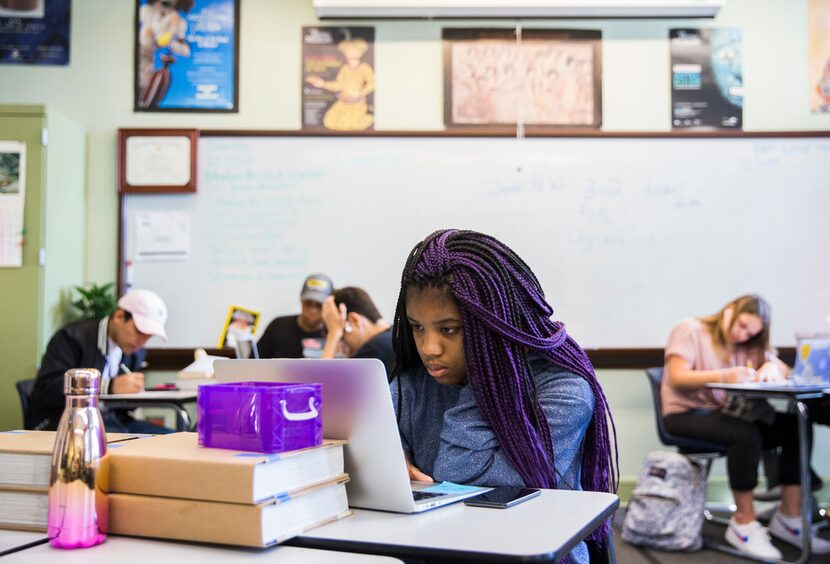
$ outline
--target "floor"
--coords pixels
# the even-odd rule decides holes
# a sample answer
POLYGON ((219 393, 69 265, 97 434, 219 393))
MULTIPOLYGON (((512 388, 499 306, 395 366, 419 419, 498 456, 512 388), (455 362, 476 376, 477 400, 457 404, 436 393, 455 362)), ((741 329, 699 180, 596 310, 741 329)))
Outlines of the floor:
MULTIPOLYGON (((736 557, 707 548, 693 553, 684 553, 668 552, 633 546, 622 540, 620 534, 624 517, 624 509, 620 509, 615 516, 614 523, 614 538, 617 564, 691 564, 695 563, 716 564, 745 564, 753 561, 736 557)), ((725 529, 723 526, 706 522, 704 526, 704 541, 722 542, 725 529)), ((799 555, 798 549, 780 541, 774 540, 774 544, 783 552, 785 560, 794 561, 798 559, 799 555)), ((808 562, 819 564, 825 563, 830 564, 830 554, 812 557, 808 562)), ((820 531, 819 535, 830 540, 830 526, 825 526, 820 531)))

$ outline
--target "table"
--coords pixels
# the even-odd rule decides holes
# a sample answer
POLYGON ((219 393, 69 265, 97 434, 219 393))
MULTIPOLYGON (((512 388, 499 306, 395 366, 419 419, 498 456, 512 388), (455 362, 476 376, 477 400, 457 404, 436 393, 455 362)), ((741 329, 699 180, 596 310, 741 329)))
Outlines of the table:
MULTIPOLYGON (((263 549, 242 548, 116 536, 110 535, 104 544, 87 549, 65 550, 54 549, 46 543, 23 549, 4 556, 3 564, 59 561, 66 564, 146 564, 150 562, 175 562, 179 564, 197 564, 213 562, 221 563, 242 561, 260 562, 277 561, 282 564, 400 564, 400 561, 393 558, 280 546, 263 549)), ((31 534, 17 531, 0 531, 0 543, 17 538, 22 545, 31 534)), ((36 533, 38 538, 45 539, 45 533, 36 533)))
POLYGON ((43 532, 30 532, 11 530, 0 529, 0 556, 19 550, 33 543, 46 542, 46 534, 43 532))
POLYGON ((482 562, 490 560, 537 561, 558 561, 592 532, 618 508, 620 499, 614 494, 598 492, 578 492, 566 490, 542 490, 541 495, 509 509, 494 509, 468 506, 458 503, 411 515, 359 509, 354 509, 352 517, 316 528, 287 542, 291 546, 359 552, 408 558, 452 558, 482 562))
POLYGON ((191 427, 190 418, 184 406, 197 400, 197 390, 166 390, 162 391, 146 391, 130 394, 101 394, 99 400, 110 409, 131 409, 151 407, 156 407, 172 409, 176 416, 176 431, 188 431, 191 427))
POLYGON ((802 522, 801 531, 803 547, 800 557, 794 564, 801 564, 810 560, 811 548, 811 482, 809 469, 808 430, 809 423, 808 409, 803 400, 820 398, 828 391, 825 385, 802 385, 767 383, 722 384, 705 384, 708 388, 724 390, 728 394, 745 396, 750 398, 771 399, 784 399, 794 404, 798 422, 799 453, 800 469, 800 480, 802 488, 801 512, 802 522))

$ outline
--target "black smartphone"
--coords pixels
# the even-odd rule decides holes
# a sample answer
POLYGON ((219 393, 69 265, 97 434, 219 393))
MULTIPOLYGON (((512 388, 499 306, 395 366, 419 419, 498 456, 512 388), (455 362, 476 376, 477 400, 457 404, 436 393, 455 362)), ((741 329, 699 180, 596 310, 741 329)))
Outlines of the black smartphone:
POLYGON ((471 506, 494 508, 508 508, 532 498, 541 494, 539 489, 520 487, 496 487, 489 491, 474 497, 463 500, 465 504, 471 506))

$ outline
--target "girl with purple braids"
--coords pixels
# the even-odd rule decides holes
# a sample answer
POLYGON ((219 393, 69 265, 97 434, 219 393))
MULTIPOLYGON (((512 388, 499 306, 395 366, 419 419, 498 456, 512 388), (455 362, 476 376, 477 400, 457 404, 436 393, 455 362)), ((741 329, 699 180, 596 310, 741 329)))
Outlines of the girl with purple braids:
MULTIPOLYGON (((471 231, 444 230, 435 232, 414 246, 405 264, 393 328, 393 341, 396 354, 395 378, 391 387, 403 444, 413 480, 453 482, 489 486, 516 486, 616 492, 616 450, 611 448, 608 404, 585 352, 567 334, 562 324, 550 319, 553 313, 533 272, 511 249, 491 236, 471 231)), ((581 544, 569 555, 574 562, 587 562, 587 547, 581 544)), ((590 537, 602 541, 608 524, 590 537)))

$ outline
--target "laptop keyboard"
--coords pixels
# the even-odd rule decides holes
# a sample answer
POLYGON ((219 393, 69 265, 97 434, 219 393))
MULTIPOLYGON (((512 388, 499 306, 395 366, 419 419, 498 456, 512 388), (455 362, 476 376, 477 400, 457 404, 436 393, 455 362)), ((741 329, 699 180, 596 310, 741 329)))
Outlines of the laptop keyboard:
POLYGON ((444 495, 445 494, 440 493, 421 491, 412 491, 414 501, 419 501, 432 498, 437 497, 444 495))

